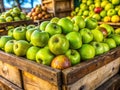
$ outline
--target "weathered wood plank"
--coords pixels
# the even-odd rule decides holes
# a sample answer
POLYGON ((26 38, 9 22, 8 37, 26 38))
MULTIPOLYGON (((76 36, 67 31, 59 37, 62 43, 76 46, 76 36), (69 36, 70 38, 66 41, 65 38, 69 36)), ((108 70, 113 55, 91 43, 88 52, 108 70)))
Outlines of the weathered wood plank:
POLYGON ((111 62, 96 70, 86 75, 82 78, 70 85, 65 85, 63 86, 63 90, 94 90, 102 84, 113 76, 117 73, 118 73, 120 65, 120 58, 117 59, 111 62))
POLYGON ((25 71, 37 76, 38 77, 43 79, 44 80, 49 81, 49 82, 59 86, 61 86, 61 71, 56 69, 54 69, 48 66, 36 63, 37 62, 31 61, 30 60, 23 58, 25 57, 18 57, 15 55, 6 53, 2 51, 0 51, 0 60, 5 62, 6 63, 7 63, 16 67, 23 71, 25 71))
POLYGON ((4 28, 8 26, 14 26, 25 25, 34 24, 33 20, 22 20, 20 21, 16 21, 10 22, 0 23, 0 28, 4 28))
POLYGON ((24 72, 23 70, 23 77, 24 89, 27 90, 61 90, 61 87, 55 85, 50 83, 49 82, 35 76, 27 72, 24 72))
POLYGON ((110 79, 104 83, 99 87, 95 90, 120 90, 120 75, 118 74, 114 76, 110 79))
POLYGON ((7 80, 3 78, 0 76, 0 90, 24 90, 20 88, 13 84, 7 80))
POLYGON ((84 76, 101 67, 109 63, 119 57, 120 57, 120 47, 118 47, 114 49, 109 51, 109 52, 99 56, 97 56, 93 59, 88 61, 82 62, 79 64, 73 67, 69 68, 63 70, 62 72, 63 76, 62 74, 63 78, 63 83, 67 85, 70 84, 74 83, 75 82, 84 76))
POLYGON ((1 61, 0 62, 0 75, 13 83, 22 88, 22 81, 20 71, 19 69, 8 64, 1 61))

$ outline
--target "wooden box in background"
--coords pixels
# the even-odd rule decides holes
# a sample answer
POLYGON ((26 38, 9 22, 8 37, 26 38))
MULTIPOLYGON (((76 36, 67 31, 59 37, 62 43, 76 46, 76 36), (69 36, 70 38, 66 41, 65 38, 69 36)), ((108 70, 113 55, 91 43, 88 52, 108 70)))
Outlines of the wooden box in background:
POLYGON ((71 12, 74 8, 74 0, 42 0, 42 4, 46 6, 48 10, 49 13, 54 13, 54 16, 59 17, 65 17, 69 15, 70 15, 71 12))

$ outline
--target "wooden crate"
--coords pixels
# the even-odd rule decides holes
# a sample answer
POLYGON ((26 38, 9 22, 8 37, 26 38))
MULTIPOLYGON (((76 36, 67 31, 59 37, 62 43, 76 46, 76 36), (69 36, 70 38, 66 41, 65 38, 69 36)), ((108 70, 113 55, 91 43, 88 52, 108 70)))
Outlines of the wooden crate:
POLYGON ((20 88, 12 83, 5 79, 0 76, 0 90, 24 90, 20 88))
POLYGON ((104 83, 99 87, 95 90, 120 90, 120 74, 117 74, 104 83))
POLYGON ((36 63, 36 62, 28 60, 23 57, 18 57, 12 54, 8 54, 2 51, 0 51, 0 60, 15 67, 16 67, 22 71, 23 81, 23 85, 25 90, 84 90, 94 90, 110 78, 117 73, 118 73, 120 65, 120 47, 118 47, 116 48, 109 51, 109 52, 99 56, 97 56, 93 59, 85 62, 81 62, 81 63, 72 67, 68 68, 64 70, 60 70, 51 68, 51 67, 36 63))
POLYGON ((74 0, 42 0, 42 4, 46 6, 48 10, 49 13, 54 13, 54 16, 59 17, 64 17, 70 15, 71 12, 74 8, 74 0))

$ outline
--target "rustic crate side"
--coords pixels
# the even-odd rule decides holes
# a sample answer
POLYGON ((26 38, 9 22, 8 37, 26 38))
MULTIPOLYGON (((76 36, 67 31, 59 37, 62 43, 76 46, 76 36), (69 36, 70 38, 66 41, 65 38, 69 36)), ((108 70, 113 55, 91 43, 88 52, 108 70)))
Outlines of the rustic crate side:
POLYGON ((22 88, 22 81, 21 74, 19 69, 15 67, 3 62, 4 61, 0 61, 0 75, 8 80, 18 86, 22 88))
POLYGON ((5 62, 6 63, 7 63, 20 69, 20 70, 28 72, 46 81, 48 81, 48 82, 53 84, 57 86, 61 86, 61 71, 56 69, 54 69, 48 66, 36 63, 37 62, 31 61, 30 60, 23 58, 25 57, 19 57, 15 55, 6 53, 2 51, 0 51, 0 60, 5 62))
POLYGON ((17 86, 5 79, 0 76, 0 90, 24 90, 22 89, 21 88, 17 86))
POLYGON ((86 75, 85 76, 74 83, 70 85, 65 85, 63 86, 63 90, 94 90, 102 84, 113 76, 117 73, 119 72, 120 62, 120 58, 119 58, 115 60, 106 65, 105 65, 102 67, 86 75))
POLYGON ((23 77, 24 89, 27 90, 61 90, 61 87, 59 86, 57 86, 53 84, 49 83, 49 82, 37 77, 36 76, 31 74, 27 72, 24 72, 23 70, 23 77))
POLYGON ((104 83, 99 87, 95 90, 120 90, 120 75, 118 74, 117 74, 104 83))
POLYGON ((116 47, 118 48, 113 49, 106 53, 99 56, 97 56, 93 59, 88 61, 82 62, 79 64, 69 68, 65 69, 62 71, 63 81, 64 84, 67 85, 74 83, 81 78, 90 73, 107 64, 113 61, 119 57, 120 57, 120 47, 116 47))

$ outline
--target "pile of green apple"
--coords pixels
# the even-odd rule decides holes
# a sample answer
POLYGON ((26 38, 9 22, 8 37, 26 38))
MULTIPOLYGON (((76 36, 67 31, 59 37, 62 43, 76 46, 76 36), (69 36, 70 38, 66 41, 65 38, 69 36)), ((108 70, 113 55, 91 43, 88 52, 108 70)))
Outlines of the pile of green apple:
POLYGON ((17 7, 15 7, 7 11, 2 13, 0 16, 0 23, 9 22, 16 21, 25 20, 29 20, 31 18, 27 17, 28 16, 17 7))
POLYGON ((91 17, 94 18, 99 21, 110 22, 111 22, 115 23, 120 21, 120 0, 81 0, 80 6, 75 8, 75 10, 71 12, 71 16, 79 15, 85 18, 87 17, 91 17))
POLYGON ((65 18, 67 17, 61 18, 55 17, 53 18, 49 21, 45 21, 41 22, 41 24, 37 26, 33 25, 24 26, 20 26, 9 30, 7 35, 1 36, 0 39, 0 49, 8 53, 14 54, 21 57, 24 57, 30 60, 35 61, 38 63, 50 66, 61 70, 80 63, 81 61, 85 61, 93 59, 96 56, 103 54, 107 52, 111 49, 115 48, 120 45, 120 29, 119 29, 115 31, 113 27, 107 24, 103 24, 99 25, 98 24, 97 20, 93 18, 88 18, 84 19, 80 16, 76 16, 71 19, 65 18))

